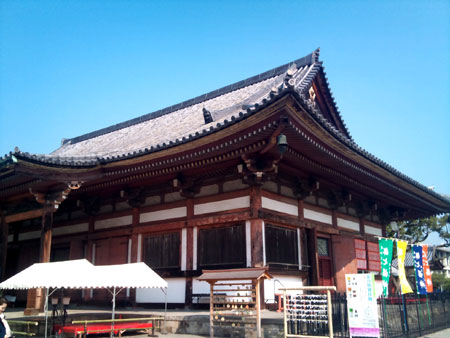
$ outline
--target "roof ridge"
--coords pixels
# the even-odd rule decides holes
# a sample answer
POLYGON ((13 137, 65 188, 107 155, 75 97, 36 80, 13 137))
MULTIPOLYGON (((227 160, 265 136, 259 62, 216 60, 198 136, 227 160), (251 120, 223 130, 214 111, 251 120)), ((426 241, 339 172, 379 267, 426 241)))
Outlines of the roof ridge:
POLYGON ((309 65, 318 61, 319 49, 317 49, 306 56, 256 75, 248 78, 196 97, 182 102, 135 118, 104 128, 75 137, 62 140, 62 145, 76 143, 99 136, 115 131, 165 115, 173 112, 217 97, 243 88, 268 79, 281 74, 285 72, 294 64, 298 67, 309 65))

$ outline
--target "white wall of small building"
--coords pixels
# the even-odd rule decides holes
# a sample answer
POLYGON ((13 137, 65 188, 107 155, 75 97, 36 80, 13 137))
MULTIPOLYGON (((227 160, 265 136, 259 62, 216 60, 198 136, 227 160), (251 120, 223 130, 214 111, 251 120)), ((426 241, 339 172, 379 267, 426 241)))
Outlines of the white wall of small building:
MULTIPOLYGON (((185 303, 186 282, 186 278, 167 278, 165 279, 168 283, 167 296, 167 303, 185 303)), ((165 303, 165 293, 160 289, 140 288, 136 290, 136 303, 165 303)))

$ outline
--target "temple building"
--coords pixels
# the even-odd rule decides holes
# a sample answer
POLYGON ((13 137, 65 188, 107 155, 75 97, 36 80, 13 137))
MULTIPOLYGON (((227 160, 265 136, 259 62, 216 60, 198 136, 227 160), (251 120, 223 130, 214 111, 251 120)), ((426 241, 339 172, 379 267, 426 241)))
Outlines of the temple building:
MULTIPOLYGON (((192 99, 146 115, 71 139, 64 139, 60 148, 47 155, 31 154, 17 149, 0 159, 1 251, 1 278, 5 279, 33 263, 84 258, 97 265, 144 261, 169 282, 168 303, 190 305, 196 296, 209 292, 209 284, 196 280, 203 270, 267 266, 273 278, 265 282, 260 295, 265 304, 273 301, 279 287, 298 285, 336 285, 339 291, 345 291, 344 274, 380 270, 377 237, 385 235, 385 226, 392 221, 426 217, 450 211, 450 201, 403 174, 358 146, 352 138, 335 103, 317 50, 306 57, 192 99)), ((122 300, 140 304, 163 302, 162 296, 151 290, 124 290, 120 296, 122 300)), ((37 309, 42 302, 41 291, 17 292, 18 301, 27 301, 27 310, 37 309)), ((76 293, 74 302, 96 302, 105 295, 100 289, 76 293)))

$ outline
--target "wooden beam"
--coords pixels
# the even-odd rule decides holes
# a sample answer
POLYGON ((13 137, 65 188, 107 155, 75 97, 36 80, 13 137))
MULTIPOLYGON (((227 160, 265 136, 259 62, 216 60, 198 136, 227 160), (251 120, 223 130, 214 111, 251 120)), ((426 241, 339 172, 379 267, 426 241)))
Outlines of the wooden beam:
POLYGON ((7 223, 11 223, 40 217, 44 214, 49 211, 55 211, 53 207, 42 207, 44 208, 31 210, 15 214, 7 215, 5 217, 5 222, 7 223))
POLYGON ((211 216, 199 218, 192 219, 187 221, 187 225, 192 227, 196 226, 211 225, 216 224, 236 222, 248 220, 250 217, 250 213, 249 210, 245 211, 223 214, 224 215, 211 216))
POLYGON ((304 220, 300 220, 296 217, 293 216, 281 215, 270 212, 260 210, 258 214, 258 217, 265 220, 270 221, 275 223, 299 227, 307 227, 305 226, 305 222, 304 220))

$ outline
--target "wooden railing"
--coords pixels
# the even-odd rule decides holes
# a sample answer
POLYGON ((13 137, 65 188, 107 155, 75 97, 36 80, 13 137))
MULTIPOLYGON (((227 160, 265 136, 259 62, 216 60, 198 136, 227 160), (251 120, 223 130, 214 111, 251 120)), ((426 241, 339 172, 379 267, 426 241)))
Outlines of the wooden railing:
POLYGON ((14 335, 25 336, 35 336, 38 334, 35 332, 30 332, 32 327, 37 327, 40 323, 36 321, 28 321, 12 320, 8 320, 8 324, 14 327, 16 325, 25 326, 26 328, 26 332, 24 331, 12 330, 14 334, 14 335))

